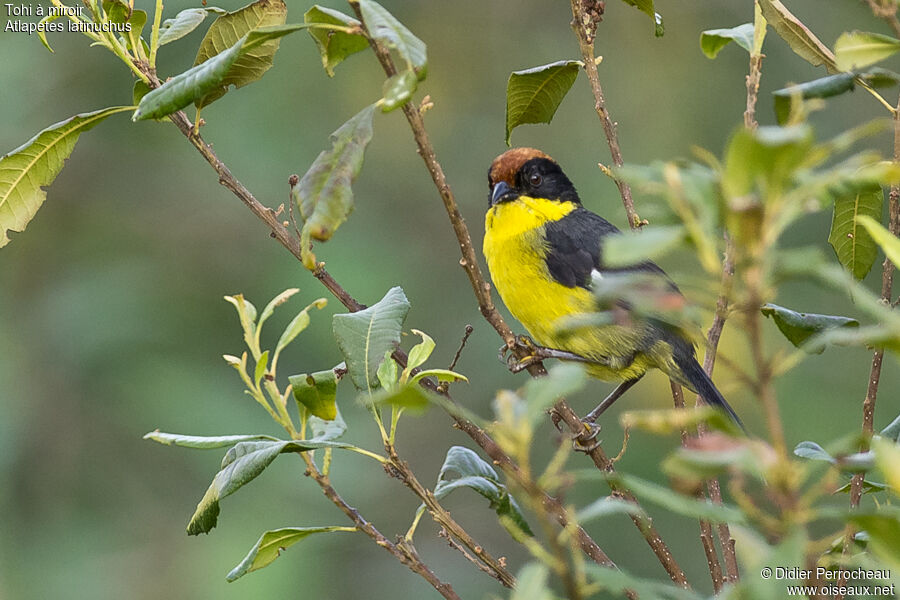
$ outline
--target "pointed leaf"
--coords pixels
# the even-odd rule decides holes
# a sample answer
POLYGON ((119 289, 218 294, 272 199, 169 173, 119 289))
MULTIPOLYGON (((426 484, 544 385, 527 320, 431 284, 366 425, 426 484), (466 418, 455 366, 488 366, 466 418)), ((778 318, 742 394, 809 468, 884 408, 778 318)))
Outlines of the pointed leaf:
POLYGON ((374 0, 359 0, 359 6, 365 23, 371 36, 375 39, 394 49, 407 64, 415 70, 419 79, 424 79, 426 73, 427 63, 426 45, 410 31, 389 12, 374 0))
POLYGON ((508 146, 512 130, 519 125, 529 123, 550 123, 561 102, 577 78, 581 62, 569 60, 557 62, 529 69, 511 73, 507 86, 506 125, 506 142, 508 146))
POLYGON ((865 215, 859 215, 857 220, 869 233, 885 254, 895 265, 900 265, 900 239, 870 217, 865 215))
MULTIPOLYGON (((775 304, 767 303, 760 309, 762 314, 773 319, 781 332, 794 346, 799 348, 803 347, 805 342, 815 335, 831 329, 842 327, 859 327, 859 321, 848 317, 807 313, 800 313, 775 304)), ((825 350, 823 345, 815 345, 807 349, 812 352, 821 353, 825 350)))
POLYGON ((778 35, 787 42, 794 52, 814 66, 825 65, 828 72, 835 73, 842 69, 837 68, 834 54, 798 19, 785 7, 780 0, 758 0, 758 4, 768 24, 772 26, 778 35))
POLYGON ((220 501, 257 477, 279 454, 287 452, 300 452, 323 447, 348 447, 342 443, 320 440, 280 441, 241 442, 230 449, 224 457, 221 469, 216 475, 197 507, 187 527, 188 535, 207 533, 217 524, 220 501))
POLYGON ((268 364, 269 351, 267 350, 260 355, 255 367, 254 378, 255 385, 259 386, 259 383, 264 375, 266 371, 268 364))
POLYGON ((714 29, 701 32, 700 44, 702 51, 707 57, 711 59, 715 58, 724 47, 733 41, 749 53, 752 52, 754 29, 753 23, 747 23, 731 28, 714 29))
POLYGON ((810 441, 803 441, 796 446, 793 452, 796 456, 812 460, 825 461, 834 464, 838 461, 836 459, 817 443, 810 441))
MULTIPOLYGON (((314 40, 320 52, 323 66, 329 77, 334 77, 334 68, 341 62, 351 55, 364 50, 368 48, 368 42, 360 30, 360 34, 352 34, 344 32, 313 28, 308 31, 314 40)), ((304 23, 326 23, 357 28, 361 23, 356 19, 330 8, 315 5, 304 14, 304 23)))
POLYGON ((803 99, 832 97, 854 89, 855 76, 851 73, 840 73, 811 81, 787 87, 773 92, 776 117, 779 124, 786 123, 790 115, 792 101, 795 96, 803 99))
POLYGON ((876 184, 868 186, 853 193, 836 197, 835 202, 831 229, 828 240, 841 264, 858 280, 862 280, 870 270, 877 256, 877 245, 869 232, 856 221, 857 216, 866 215, 880 223, 882 216, 882 209, 884 202, 884 195, 881 186, 876 184))
POLYGON ((321 152, 306 173, 292 189, 292 196, 299 206, 301 215, 305 221, 303 228, 316 240, 327 241, 353 210, 353 195, 351 185, 361 170, 365 150, 372 137, 372 124, 375 107, 374 103, 364 109, 344 124, 330 136, 332 148, 321 152))
POLYGON ((274 313, 274 309, 287 301, 287 300, 300 291, 296 288, 289 288, 276 296, 266 305, 259 317, 259 320, 257 324, 257 328, 261 328, 265 321, 274 313))
POLYGON ((416 329, 412 329, 413 333, 421 337, 422 341, 411 349, 408 356, 407 368, 411 370, 420 366, 430 357, 435 347, 435 343, 432 338, 425 333, 416 329))
POLYGON ((165 433, 157 431, 153 431, 146 434, 142 439, 151 440, 166 445, 172 445, 200 449, 209 449, 232 446, 239 442, 258 441, 278 441, 277 438, 265 435, 238 435, 216 436, 210 437, 165 433))
POLYGON ((392 350, 399 344, 402 326, 410 307, 410 305, 401 287, 394 287, 377 303, 364 310, 355 313, 335 315, 333 319, 333 331, 338 345, 345 359, 351 379, 358 388, 369 391, 378 385, 377 370, 387 351, 392 350))
POLYGON ((308 305, 296 315, 284 330, 276 346, 276 353, 280 353, 280 351, 292 342, 310 323, 309 311, 314 307, 318 309, 324 308, 327 304, 326 298, 321 298, 308 305))
POLYGON ((900 40, 883 34, 856 31, 842 33, 835 45, 835 54, 837 67, 843 71, 863 68, 885 59, 900 51, 900 40))
POLYGON ((46 24, 58 19, 63 15, 57 14, 49 15, 44 17, 39 21, 37 35, 44 46, 52 53, 54 52, 46 37, 46 24))
MULTIPOLYGON (((238 10, 221 16, 213 22, 203 39, 194 62, 195 67, 231 48, 248 33, 258 28, 285 24, 287 13, 287 8, 283 0, 258 0, 238 10)), ((198 107, 207 105, 225 94, 230 86, 241 87, 257 80, 272 66, 274 56, 281 42, 277 39, 272 39, 241 56, 233 62, 228 72, 213 89, 193 100, 198 107)))
POLYGON ((80 135, 111 115, 131 109, 131 107, 112 107, 89 113, 83 113, 49 127, 21 146, 0 158, 0 248, 10 242, 7 231, 22 232, 46 199, 46 193, 42 187, 51 185, 62 169, 65 161, 72 152, 80 135))
POLYGON ((337 378, 333 369, 307 374, 290 376, 289 380, 292 386, 292 392, 296 401, 303 406, 313 415, 326 421, 330 421, 336 418, 337 414, 336 400, 337 384, 337 378))
POLYGON ((160 46, 173 42, 189 34, 203 22, 209 13, 208 9, 202 8, 191 8, 180 11, 174 18, 165 20, 160 26, 158 42, 160 46))
POLYGON ((227 582, 232 582, 244 575, 267 566, 280 556, 282 551, 313 534, 339 531, 350 532, 357 531, 352 527, 328 526, 322 527, 284 528, 267 531, 263 534, 247 555, 226 577, 227 582))
POLYGON ((654 23, 654 33, 656 37, 662 37, 664 34, 663 20, 660 14, 654 12, 654 0, 622 0, 627 4, 634 7, 648 15, 654 23))

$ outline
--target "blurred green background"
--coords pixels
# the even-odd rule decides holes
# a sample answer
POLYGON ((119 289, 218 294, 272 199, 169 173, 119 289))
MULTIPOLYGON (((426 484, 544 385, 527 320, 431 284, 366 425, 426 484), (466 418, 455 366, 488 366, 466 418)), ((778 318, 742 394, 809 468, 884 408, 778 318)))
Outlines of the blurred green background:
MULTIPOLYGON (((234 310, 221 296, 242 292, 259 306, 288 286, 303 292, 270 321, 270 344, 296 308, 328 293, 268 236, 263 226, 217 182, 214 173, 173 127, 118 115, 83 137, 31 226, 0 253, 0 598, 213 598, 306 597, 352 599, 436 596, 426 584, 361 535, 341 534, 312 538, 291 549, 271 567, 227 585, 224 578, 266 528, 347 523, 325 499, 294 456, 282 458, 244 490, 223 502, 219 525, 209 536, 187 537, 183 528, 217 468, 222 452, 165 448, 140 439, 151 429, 197 434, 278 433, 219 355, 244 349, 234 310)), ((480 318, 441 205, 399 111, 377 118, 375 135, 355 190, 357 210, 330 243, 316 250, 334 276, 362 302, 373 303, 392 285, 402 285, 413 305, 406 326, 425 330, 438 340, 433 366, 447 366, 467 322, 476 330, 458 367, 472 383, 454 386, 454 398, 487 417, 494 390, 523 384, 495 359, 500 340, 480 318)), ((577 55, 567 3, 467 0, 437 3, 385 0, 384 4, 429 45, 429 77, 421 88, 436 104, 425 116, 435 147, 479 248, 489 160, 504 149, 504 92, 509 72, 577 55)), ((752 1, 657 2, 666 23, 666 37, 655 39, 645 14, 610 0, 597 40, 601 76, 628 163, 688 156, 696 144, 719 154, 744 109, 747 53, 732 44, 711 62, 699 50, 700 31, 752 21, 752 1)), ((235 174, 268 206, 287 202, 288 176, 305 170, 340 124, 381 94, 382 72, 369 52, 341 64, 333 81, 324 74, 313 42, 303 33, 284 39, 274 67, 261 81, 225 97, 206 110, 204 135, 235 174)), ((132 77, 114 57, 70 33, 50 35, 55 54, 47 53, 35 36, 0 32, 0 153, 17 147, 45 127, 79 112, 131 102, 132 77)), ((829 440, 858 426, 870 358, 865 350, 836 348, 809 359, 776 386, 790 446, 804 439, 829 440)), ((513 144, 538 146, 561 162, 591 209, 624 226, 624 216, 614 186, 595 166, 610 159, 585 78, 580 77, 550 126, 525 126, 512 133, 513 144)), ((340 454, 332 471, 336 487, 390 538, 405 531, 418 503, 407 490, 361 456, 340 454)), ((424 482, 432 481, 450 444, 474 445, 434 409, 402 425, 398 447, 424 482)), ((495 580, 476 572, 423 521, 416 542, 423 558, 466 599, 504 593, 495 580)), ((281 374, 327 369, 341 360, 330 335, 330 315, 342 309, 332 298, 281 360, 281 374)), ((648 577, 666 576, 626 517, 597 521, 590 531, 619 566, 648 577)), ((828 45, 846 28, 882 30, 861 2, 803 0, 788 4, 828 45)), ((770 90, 825 75, 798 58, 773 33, 767 41, 759 108, 760 122, 774 122, 770 90)), ((448 508, 496 555, 508 556, 513 571, 526 559, 498 526, 482 498, 463 492, 447 499, 448 508)), ((658 525, 692 580, 709 587, 695 522, 656 511, 658 525)), ((861 92, 830 100, 827 110, 811 117, 820 139, 881 114, 875 100, 861 92)), ((667 383, 657 372, 605 417, 604 440, 614 455, 622 439, 616 416, 623 408, 667 406, 667 383)), ((776 301, 802 310, 860 315, 849 300, 806 284, 784 286, 776 301)), ((658 463, 677 440, 634 435, 623 468, 660 481, 658 463)), ((721 365, 715 379, 753 432, 765 431, 755 401, 721 365)), ((373 449, 379 446, 373 425, 346 384, 338 396, 353 439, 373 449)), ((171 76, 189 67, 208 22, 190 36, 160 51, 160 73, 171 76)), ((809 216, 786 235, 791 245, 815 244, 826 251, 830 212, 809 216)), ((887 361, 875 426, 883 426, 898 412, 896 360, 887 361)), ((744 342, 734 323, 726 328, 722 350, 732 361, 747 363, 744 342)), ((661 263, 678 281, 698 271, 690 255, 678 253, 661 263)), ((573 403, 584 412, 611 387, 594 381, 573 403)), ((588 485, 569 492, 567 501, 583 504, 606 492, 588 485)), ((534 455, 547 457, 556 433, 545 424, 534 455)), ((289 0, 289 21, 299 21, 310 4, 289 0)), ((766 321, 769 349, 787 349, 787 344, 766 321)), ((871 143, 887 154, 890 140, 882 136, 871 143)), ((166 17, 193 4, 171 2, 166 17)), ((217 4, 232 11, 242 3, 226 0, 217 4)))

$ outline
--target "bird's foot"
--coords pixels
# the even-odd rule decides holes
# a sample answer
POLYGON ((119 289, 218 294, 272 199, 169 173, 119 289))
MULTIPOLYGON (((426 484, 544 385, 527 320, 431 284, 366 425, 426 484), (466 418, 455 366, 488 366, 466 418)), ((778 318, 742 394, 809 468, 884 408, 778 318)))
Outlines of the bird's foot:
POLYGON ((515 338, 513 348, 505 344, 499 349, 498 357, 501 362, 505 362, 509 370, 513 373, 517 373, 547 358, 540 352, 544 349, 536 345, 528 336, 520 335, 515 338), (521 359, 516 356, 520 353, 527 353, 521 359))
POLYGON ((590 422, 582 421, 586 430, 573 438, 573 450, 589 454, 601 445, 602 442, 598 438, 601 429, 600 425, 590 422))

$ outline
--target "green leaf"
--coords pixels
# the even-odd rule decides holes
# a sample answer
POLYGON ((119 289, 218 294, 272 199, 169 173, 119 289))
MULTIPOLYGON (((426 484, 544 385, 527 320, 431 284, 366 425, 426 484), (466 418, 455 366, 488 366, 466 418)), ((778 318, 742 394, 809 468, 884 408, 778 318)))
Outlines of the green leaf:
POLYGON ((602 238, 602 254, 604 265, 610 267, 617 267, 632 266, 647 260, 653 260, 670 252, 680 244, 685 238, 685 230, 683 226, 658 226, 646 228, 640 233, 627 232, 620 235, 609 235, 602 238))
MULTIPOLYGON (((283 0, 258 0, 236 11, 222 15, 214 21, 201 42, 193 65, 198 66, 233 47, 247 34, 256 29, 271 26, 283 25, 286 20, 287 8, 283 0)), ((192 99, 198 108, 209 104, 226 93, 230 86, 241 87, 257 80, 272 66, 274 57, 280 43, 278 39, 270 39, 264 44, 236 58, 220 81, 209 91, 192 99)))
POLYGON ((262 378, 265 374, 268 363, 269 351, 265 350, 260 356, 256 363, 254 375, 254 382, 258 387, 262 378))
POLYGON ((666 435, 680 432, 685 429, 692 429, 701 423, 705 423, 712 429, 736 436, 740 436, 742 431, 725 412, 715 407, 706 405, 693 410, 675 409, 641 410, 622 413, 619 419, 623 427, 640 429, 651 433, 666 435))
POLYGON ((323 440, 280 441, 239 442, 227 452, 223 460, 221 469, 216 475, 197 507, 187 527, 188 535, 207 533, 217 524, 220 501, 257 477, 279 454, 289 452, 302 452, 313 449, 327 447, 347 447, 346 444, 323 440))
POLYGON ((644 512, 634 503, 610 496, 606 497, 602 497, 585 507, 579 510, 576 515, 577 522, 582 525, 590 521, 612 515, 640 515, 644 512))
POLYGON ((243 560, 227 574, 226 579, 230 583, 244 575, 267 566, 280 556, 281 551, 301 541, 312 534, 334 532, 338 531, 347 532, 353 532, 358 531, 353 527, 328 526, 320 527, 283 528, 265 532, 243 560))
POLYGON ((561 102, 577 78, 581 62, 569 60, 557 62, 525 70, 511 72, 507 86, 506 125, 506 142, 508 146, 512 129, 522 124, 531 123, 550 123, 561 102))
POLYGON ((900 40, 882 34, 856 31, 842 33, 835 45, 835 54, 837 67, 842 71, 846 71, 863 68, 885 59, 900 51, 900 40))
POLYGON ((249 301, 244 298, 242 294, 237 294, 233 296, 225 296, 224 299, 235 307, 238 313, 240 322, 245 334, 245 338, 254 336, 256 329, 256 320, 257 312, 255 306, 249 301))
POLYGON ((873 184, 853 193, 836 197, 835 202, 831 229, 828 240, 841 264, 858 280, 862 280, 870 270, 877 256, 877 245, 869 232, 858 224, 856 216, 867 215, 879 223, 881 219, 884 196, 881 185, 873 184))
MULTIPOLYGON (((813 336, 834 328, 851 327, 859 327, 859 321, 848 317, 807 313, 799 313, 778 305, 767 303, 760 309, 762 314, 773 319, 781 332, 794 346, 799 348, 804 347, 804 343, 813 336)), ((805 347, 808 351, 820 354, 824 352, 825 346, 817 343, 805 347)))
POLYGON ((622 0, 627 4, 634 7, 648 15, 654 23, 654 33, 656 37, 662 37, 664 34, 664 29, 662 17, 658 13, 654 12, 654 0, 622 0))
POLYGON ((112 107, 93 112, 80 114, 50 126, 24 144, 0 158, 0 248, 10 242, 7 231, 22 232, 46 199, 46 193, 42 187, 50 185, 61 171, 66 160, 72 152, 80 135, 111 115, 128 110, 133 107, 112 107))
POLYGON ((586 564, 585 569, 591 581, 592 588, 611 592, 617 596, 624 596, 626 590, 632 590, 641 598, 649 598, 655 600, 701 600, 703 597, 690 590, 678 587, 673 584, 646 579, 642 579, 616 568, 607 567, 595 564, 586 564))
POLYGON ((427 64, 426 45, 411 32, 389 12, 374 0, 358 0, 363 19, 371 36, 396 51, 408 66, 416 71, 419 80, 425 79, 427 64))
POLYGON ((329 440, 333 440, 342 436, 347 431, 347 425, 341 415, 340 410, 335 407, 335 417, 330 420, 322 419, 313 415, 309 416, 308 423, 312 433, 311 441, 329 440))
POLYGON ((883 474, 887 483, 894 491, 896 495, 900 495, 900 446, 892 440, 875 436, 872 440, 872 447, 875 454, 875 463, 877 467, 883 474))
POLYGON ((211 449, 232 446, 239 442, 260 441, 280 441, 276 438, 265 435, 232 435, 207 437, 167 433, 159 432, 158 430, 144 434, 143 439, 155 441, 162 444, 172 446, 172 445, 199 449, 211 449))
MULTIPOLYGON (((323 29, 311 28, 308 32, 314 40, 320 52, 323 66, 329 77, 334 77, 334 68, 352 54, 365 50, 368 46, 368 42, 362 34, 351 34, 339 31, 331 31, 323 29)), ((304 23, 326 23, 351 27, 359 27, 360 21, 331 8, 315 5, 304 14, 304 23)))
POLYGON ((740 510, 731 506, 714 503, 706 499, 701 500, 674 493, 671 489, 631 475, 616 474, 609 477, 611 479, 617 479, 633 491, 638 498, 658 505, 674 513, 693 518, 716 522, 742 523, 746 520, 740 510))
POLYGON ((378 385, 377 370, 387 351, 392 350, 399 344, 402 326, 410 307, 410 305, 401 287, 394 287, 377 303, 364 310, 353 313, 334 315, 333 320, 333 331, 338 345, 345 359, 351 379, 358 388, 370 391, 378 385))
POLYGON ((546 565, 536 562, 529 562, 517 573, 516 585, 510 597, 510 600, 553 600, 555 596, 548 586, 548 580, 549 570, 546 565))
POLYGON ((701 32, 700 44, 702 51, 708 58, 713 59, 717 56, 721 49, 733 41, 751 54, 752 50, 754 31, 754 25, 751 23, 747 23, 731 28, 714 29, 701 32))
POLYGON ((301 215, 305 221, 303 228, 316 240, 327 241, 353 210, 353 195, 351 185, 361 170, 365 150, 373 135, 372 125, 375 108, 374 104, 365 108, 330 135, 332 148, 321 152, 305 174, 292 189, 292 196, 299 206, 301 215))
POLYGON ((780 89, 773 92, 776 117, 779 124, 783 124, 787 122, 790 115, 793 98, 798 97, 803 99, 832 97, 854 89, 855 76, 851 73, 841 73, 780 89))
POLYGON ((336 399, 337 385, 337 378, 334 370, 331 369, 310 374, 294 375, 289 377, 293 395, 298 404, 302 405, 313 415, 327 421, 335 420, 337 413, 336 399))
POLYGON ((900 442, 900 415, 898 415, 893 421, 880 432, 881 436, 896 442, 900 442))
POLYGON ((760 186, 759 191, 767 198, 779 198, 786 182, 812 148, 812 132, 808 126, 798 126, 785 127, 763 126, 751 131, 745 128, 739 129, 732 138, 726 150, 725 168, 722 177, 722 185, 723 191, 735 209, 747 202, 747 198, 760 186))
POLYGON ((454 371, 443 369, 427 369, 419 372, 411 378, 410 383, 417 383, 422 379, 428 377, 434 377, 443 382, 469 381, 467 377, 454 371))
POLYGON ((161 25, 159 31, 159 46, 162 46, 182 38, 189 34, 203 22, 209 13, 208 9, 202 8, 191 8, 180 11, 174 18, 165 20, 161 25))
POLYGON ((383 101, 381 105, 382 112, 386 113, 402 106, 410 99, 417 88, 418 82, 416 73, 412 70, 408 70, 395 74, 385 81, 383 88, 383 101))
POLYGON ((292 296, 299 292, 299 289, 295 288, 289 288, 276 296, 266 305, 259 317, 257 328, 261 329, 264 323, 274 312, 275 308, 285 303, 292 296))
POLYGON ((57 14, 52 15, 48 15, 42 18, 39 22, 38 29, 37 33, 40 40, 45 47, 52 53, 54 52, 48 41, 46 37, 46 31, 42 25, 58 19, 63 15, 57 14))
POLYGON ((543 377, 532 378, 525 384, 524 395, 526 402, 526 410, 532 424, 536 424, 538 420, 545 417, 545 411, 555 404, 562 397, 570 396, 584 387, 587 376, 582 366, 574 363, 563 363, 554 365, 549 369, 547 375, 543 377))
POLYGON ((858 513, 851 513, 846 519, 869 533, 869 542, 868 546, 890 569, 900 569, 900 513, 894 508, 885 507, 876 512, 858 513))
POLYGON ((388 350, 377 370, 377 377, 381 388, 385 390, 394 391, 398 382, 399 372, 398 365, 392 358, 393 350, 388 350))
POLYGON ((870 217, 865 215, 858 215, 857 222, 865 228, 883 251, 889 260, 896 265, 900 265, 900 239, 882 226, 882 225, 870 217))
POLYGON ((880 67, 874 67, 863 73, 856 74, 869 85, 876 88, 889 87, 900 83, 900 74, 880 67))
POLYGON ((362 400, 365 402, 375 406, 390 405, 415 411, 422 411, 427 408, 430 402, 430 398, 437 395, 428 392, 413 382, 395 389, 384 388, 378 390, 370 396, 362 400))
POLYGON ((310 323, 309 311, 314 307, 321 310, 328 304, 326 298, 320 298, 308 305, 296 315, 284 330, 276 346, 276 353, 279 353, 297 337, 310 323))
POLYGON ((425 363, 432 353, 435 347, 435 343, 431 337, 425 333, 416 329, 412 329, 412 332, 422 338, 422 341, 411 349, 408 356, 407 369, 411 370, 420 366, 425 363))
POLYGON ((758 0, 758 4, 768 24, 772 26, 778 35, 785 40, 795 53, 814 66, 824 65, 830 74, 842 70, 837 67, 834 54, 798 19, 784 6, 780 0, 758 0))
POLYGON ((442 499, 455 489, 470 488, 489 500, 491 508, 500 516, 506 516, 512 519, 519 528, 529 536, 533 535, 518 505, 505 486, 499 481, 499 477, 493 467, 468 448, 453 445, 448 451, 438 477, 438 482, 434 489, 435 498, 442 499), (447 475, 457 475, 456 479, 448 479, 447 475))
POLYGON ((834 464, 838 461, 835 458, 817 443, 810 441, 803 441, 796 446, 793 452, 796 456, 812 460, 825 461, 834 464))

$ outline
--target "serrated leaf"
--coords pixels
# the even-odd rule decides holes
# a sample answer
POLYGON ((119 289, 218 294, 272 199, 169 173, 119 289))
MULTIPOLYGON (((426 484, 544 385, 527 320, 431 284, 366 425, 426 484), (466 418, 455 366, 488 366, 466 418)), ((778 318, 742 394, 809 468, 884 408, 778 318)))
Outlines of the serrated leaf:
POLYGON ((568 60, 557 62, 525 70, 511 72, 507 86, 506 123, 506 142, 508 146, 512 130, 517 126, 528 123, 550 123, 561 102, 572 86, 577 77, 581 62, 568 60))
MULTIPOLYGON (((329 77, 334 77, 334 68, 341 62, 351 55, 364 50, 368 47, 368 42, 362 34, 352 34, 340 31, 334 31, 313 28, 308 31, 314 40, 320 52, 323 66, 329 77)), ((326 23, 357 28, 360 24, 358 20, 333 9, 315 5, 304 14, 304 23, 326 23)))
POLYGON ((835 73, 842 69, 837 68, 834 55, 828 47, 824 44, 778 0, 758 0, 758 4, 768 24, 772 26, 778 35, 785 40, 796 54, 814 66, 824 65, 829 73, 835 73))
POLYGON ((459 446, 453 446, 448 451, 438 477, 438 482, 434 489, 435 498, 442 499, 455 489, 470 488, 489 500, 491 506, 499 516, 506 516, 512 519, 521 530, 531 536, 533 535, 518 505, 505 486, 501 483, 495 470, 472 450, 459 446), (455 474, 459 477, 449 480, 447 476, 455 474))
POLYGON ((735 27, 707 30, 701 33, 700 43, 702 51, 710 59, 714 59, 723 48, 733 41, 751 54, 753 45, 754 27, 753 23, 746 23, 735 27))
POLYGON ((330 135, 332 148, 321 152, 305 174, 292 189, 292 197, 298 205, 304 221, 303 229, 315 240, 327 241, 353 210, 353 195, 351 186, 361 170, 365 150, 373 135, 372 125, 375 108, 374 104, 365 108, 330 135))
POLYGON ((900 40, 883 34, 856 31, 842 33, 835 45, 835 56, 837 67, 842 71, 846 71, 863 68, 885 59, 900 51, 900 40))
POLYGON ((50 185, 58 175, 72 151, 80 135, 111 115, 129 110, 133 107, 111 107, 93 112, 80 114, 48 127, 24 144, 0 158, 0 248, 9 243, 8 231, 23 232, 47 197, 43 188, 50 185))
POLYGON ((796 446, 793 452, 796 456, 812 460, 825 461, 834 464, 838 461, 835 458, 817 443, 810 441, 803 441, 796 446))
POLYGON ((858 280, 862 280, 869 272, 877 256, 877 245, 869 232, 855 220, 858 215, 867 215, 880 223, 882 216, 882 209, 884 202, 884 195, 880 185, 871 185, 852 194, 837 196, 835 200, 832 223, 828 241, 834 250, 840 263, 858 280))
POLYGON ((803 99, 832 97, 854 89, 855 76, 851 73, 841 73, 780 89, 773 92, 776 117, 779 124, 784 124, 788 119, 790 115, 792 98, 799 97, 803 99))
POLYGON ((882 225, 870 217, 865 215, 859 215, 857 220, 868 232, 886 255, 895 265, 900 265, 900 239, 882 226, 882 225))
POLYGON ((427 56, 426 45, 388 11, 374 0, 359 0, 359 6, 365 23, 371 37, 394 49, 406 63, 416 71, 419 80, 424 79, 427 67, 427 56))
POLYGON ((283 332, 276 346, 276 353, 279 353, 297 337, 310 323, 309 311, 314 307, 318 309, 324 308, 327 304, 327 299, 320 298, 308 305, 297 314, 287 326, 283 332))
POLYGON ((246 574, 265 567, 272 563, 275 559, 279 557, 282 551, 311 535, 319 533, 326 533, 338 531, 349 532, 357 531, 352 527, 329 526, 319 527, 282 528, 265 532, 243 560, 227 574, 226 580, 231 583, 246 574))
POLYGON ((312 415, 329 422, 337 417, 336 397, 337 387, 337 378, 334 370, 330 369, 310 374, 294 375, 289 377, 293 395, 298 404, 303 405, 312 415))
MULTIPOLYGON (((258 0, 236 11, 220 16, 212 24, 201 42, 194 64, 199 65, 235 46, 244 36, 253 30, 263 27, 283 25, 286 20, 287 8, 283 0, 258 0)), ((198 97, 193 100, 198 108, 209 104, 226 93, 230 86, 241 87, 257 80, 272 66, 274 57, 280 43, 279 39, 272 39, 235 60, 230 69, 214 89, 198 97)))
POLYGON ((644 229, 640 234, 626 232, 619 235, 609 235, 602 238, 602 254, 604 266, 617 267, 632 266, 647 260, 653 260, 668 253, 679 245, 685 238, 686 233, 683 226, 657 226, 644 229))
POLYGON ((410 305, 401 287, 395 287, 390 289, 380 301, 366 309, 354 313, 334 315, 333 320, 333 330, 336 341, 345 359, 351 379, 358 388, 369 391, 378 385, 377 370, 387 351, 392 350, 399 344, 402 326, 410 307, 410 305))
POLYGON ((260 441, 278 441, 277 438, 266 435, 238 435, 216 436, 209 437, 205 436, 197 436, 167 433, 156 431, 152 431, 143 436, 143 439, 154 441, 166 445, 173 446, 171 445, 200 449, 211 449, 232 446, 239 442, 260 441))
POLYGON ((164 20, 160 27, 158 42, 159 46, 162 46, 182 38, 189 34, 201 24, 209 13, 206 8, 191 8, 180 11, 174 18, 164 20))
POLYGON ((760 310, 762 314, 773 319, 779 330, 794 346, 799 348, 803 347, 808 351, 820 354, 825 351, 824 345, 815 345, 811 347, 804 346, 805 342, 815 335, 822 333, 830 329, 845 327, 859 327, 859 321, 848 317, 810 313, 800 313, 775 304, 767 303, 760 310))
POLYGON ((406 103, 417 89, 418 81, 416 73, 412 70, 408 70, 395 74, 385 81, 383 88, 383 97, 381 107, 382 112, 387 113, 400 107, 406 103))
POLYGON ((289 452, 303 452, 308 450, 326 447, 347 447, 346 444, 331 441, 319 440, 280 441, 239 442, 227 452, 222 462, 222 468, 216 475, 197 507, 187 527, 188 535, 195 535, 208 532, 215 527, 220 510, 219 505, 220 501, 257 477, 279 454, 289 452))

